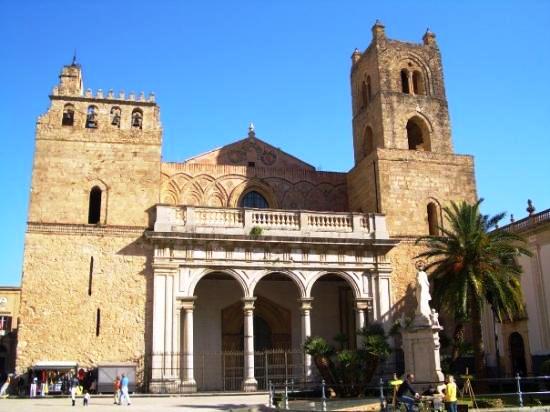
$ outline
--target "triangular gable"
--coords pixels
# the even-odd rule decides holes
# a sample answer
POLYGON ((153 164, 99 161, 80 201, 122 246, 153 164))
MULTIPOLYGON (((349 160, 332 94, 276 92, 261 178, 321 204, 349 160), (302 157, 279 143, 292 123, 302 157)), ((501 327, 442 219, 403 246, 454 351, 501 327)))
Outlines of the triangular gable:
POLYGON ((283 168, 315 170, 313 166, 285 152, 254 136, 243 139, 230 144, 187 159, 182 163, 189 164, 207 164, 230 165, 283 168))

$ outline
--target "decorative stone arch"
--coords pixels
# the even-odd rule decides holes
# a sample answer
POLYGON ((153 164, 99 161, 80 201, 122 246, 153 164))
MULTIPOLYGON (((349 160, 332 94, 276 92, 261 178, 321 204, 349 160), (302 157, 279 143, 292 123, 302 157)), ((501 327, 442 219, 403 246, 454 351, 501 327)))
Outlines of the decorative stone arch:
POLYGON ((83 205, 81 210, 85 211, 86 223, 88 222, 88 216, 90 205, 90 193, 94 187, 98 187, 101 191, 100 218, 98 224, 106 224, 107 222, 108 201, 109 195, 109 186, 102 180, 98 178, 88 179, 83 185, 84 187, 82 198, 83 205))
POLYGON ((358 139, 359 158, 362 159, 368 155, 374 150, 375 146, 375 140, 373 128, 370 123, 366 125, 358 139))
POLYGON ((188 296, 193 296, 197 285, 200 281, 203 278, 209 274, 216 273, 220 273, 228 275, 235 279, 240 286, 243 293, 243 298, 247 298, 252 297, 251 293, 246 280, 240 273, 232 269, 206 269, 201 272, 194 274, 189 284, 188 289, 188 296))
POLYGON ((313 287, 317 280, 326 275, 335 275, 342 278, 347 282, 351 289, 353 293, 355 299, 364 297, 361 291, 361 288, 358 282, 358 280, 348 273, 344 271, 321 271, 316 274, 310 278, 306 286, 306 296, 304 297, 310 298, 313 287))
POLYGON ((278 202, 273 189, 267 184, 258 179, 247 179, 240 184, 234 188, 229 197, 228 207, 237 207, 242 196, 251 191, 256 191, 264 197, 268 203, 270 209, 275 209, 279 208, 278 202))
MULTIPOLYGON (((399 60, 399 75, 403 69, 406 69, 410 74, 409 90, 412 91, 413 89, 413 75, 415 71, 419 71, 423 77, 424 87, 424 91, 423 95, 433 95, 432 78, 431 71, 426 63, 425 63, 423 58, 413 53, 409 53, 405 56, 399 60)), ((401 87, 396 88, 401 90, 401 87)))
POLYGON ((259 275, 255 276, 249 284, 249 288, 251 295, 254 295, 255 288, 261 280, 263 278, 271 274, 280 274, 290 278, 298 289, 300 299, 306 297, 306 286, 302 278, 295 273, 289 270, 265 270, 265 272, 259 275))
POLYGON ((204 194, 204 198, 208 205, 209 206, 225 207, 228 202, 228 195, 224 187, 216 180, 206 187, 204 194), (215 204, 211 204, 210 198, 214 198, 218 200, 215 204))
POLYGON ((405 123, 403 129, 405 137, 406 135, 409 150, 413 150, 432 151, 432 141, 431 137, 433 134, 433 126, 427 117, 421 113, 416 111, 411 113, 407 114, 405 123))

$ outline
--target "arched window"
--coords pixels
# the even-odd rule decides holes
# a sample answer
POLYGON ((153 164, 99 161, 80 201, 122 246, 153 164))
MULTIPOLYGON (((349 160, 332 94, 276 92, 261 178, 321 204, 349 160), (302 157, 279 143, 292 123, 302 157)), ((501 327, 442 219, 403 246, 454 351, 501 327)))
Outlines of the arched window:
POLYGON ((419 95, 425 95, 426 93, 425 89, 424 80, 421 72, 417 70, 413 72, 413 86, 414 94, 419 95))
POLYGON ((121 109, 119 107, 115 106, 111 108, 110 115, 110 119, 111 125, 120 128, 121 113, 121 109))
POLYGON ((132 111, 132 128, 142 129, 143 119, 143 113, 141 109, 137 108, 132 111))
POLYGON ((73 126, 74 124, 74 114, 75 110, 73 105, 71 104, 66 104, 64 107, 62 119, 62 126, 73 126))
POLYGON ((414 117, 407 122, 406 129, 409 150, 431 151, 430 145, 429 134, 427 128, 425 124, 422 120, 417 117, 414 117))
POLYGON ((239 203, 239 207, 252 208, 269 208, 269 205, 266 199, 259 193, 255 191, 250 191, 244 195, 241 199, 239 203))
POLYGON ((100 223, 101 214, 101 210, 102 190, 98 186, 94 186, 90 192, 89 199, 89 203, 88 224, 96 224, 100 223))
POLYGON ((404 70, 401 70, 401 80, 402 92, 405 93, 409 94, 410 93, 409 82, 408 72, 406 69, 402 69, 404 70))
POLYGON ((85 127, 88 128, 97 128, 98 124, 98 119, 97 121, 98 113, 98 109, 97 107, 92 105, 88 107, 85 127))
POLYGON ((374 140, 372 128, 368 125, 365 131, 362 150, 363 154, 363 158, 364 157, 371 153, 374 147, 374 140))
POLYGON ((439 228, 438 209, 435 203, 434 202, 430 202, 427 206, 427 213, 428 221, 429 235, 436 236, 440 235, 439 234, 439 228))
POLYGON ((510 335, 509 339, 510 355, 512 363, 512 374, 515 375, 519 373, 521 376, 525 376, 527 372, 525 357, 525 347, 523 339, 520 333, 514 332, 510 335))
POLYGON ((367 76, 367 95, 368 101, 369 103, 372 99, 372 92, 371 81, 370 76, 367 76))

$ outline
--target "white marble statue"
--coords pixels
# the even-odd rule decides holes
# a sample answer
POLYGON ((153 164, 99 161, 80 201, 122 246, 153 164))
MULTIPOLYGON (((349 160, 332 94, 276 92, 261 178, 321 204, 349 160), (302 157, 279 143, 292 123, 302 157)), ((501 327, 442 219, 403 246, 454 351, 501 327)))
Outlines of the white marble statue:
POLYGON ((420 266, 417 274, 416 289, 416 295, 418 306, 417 305, 416 315, 420 315, 426 319, 429 320, 431 317, 432 312, 429 303, 431 299, 429 288, 430 287, 428 277, 422 266, 420 266))

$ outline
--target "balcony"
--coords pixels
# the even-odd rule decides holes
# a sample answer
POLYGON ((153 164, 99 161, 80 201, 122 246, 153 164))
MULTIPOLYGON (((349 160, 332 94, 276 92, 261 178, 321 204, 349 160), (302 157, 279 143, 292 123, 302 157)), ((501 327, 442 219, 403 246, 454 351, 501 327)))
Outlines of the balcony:
POLYGON ((343 212, 323 212, 267 209, 227 208, 157 205, 154 231, 158 233, 174 233, 255 236, 283 237, 310 238, 371 239, 389 239, 384 215, 343 212))

